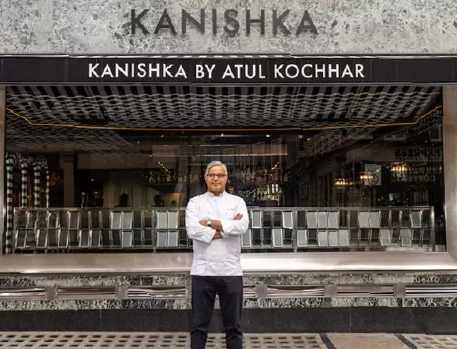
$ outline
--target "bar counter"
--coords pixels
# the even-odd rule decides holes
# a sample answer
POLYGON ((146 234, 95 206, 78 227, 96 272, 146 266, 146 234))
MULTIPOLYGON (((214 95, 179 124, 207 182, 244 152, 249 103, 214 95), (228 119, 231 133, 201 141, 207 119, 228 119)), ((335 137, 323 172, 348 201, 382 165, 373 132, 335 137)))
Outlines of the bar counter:
MULTIPOLYGON (((282 274, 342 272, 374 272, 378 271, 393 272, 457 272, 457 262, 450 254, 443 252, 421 252, 399 251, 367 252, 342 252, 331 251, 327 252, 269 253, 242 253, 242 265, 245 274, 282 274)), ((121 275, 189 274, 192 258, 192 253, 70 253, 68 254, 14 254, 0 257, 0 274, 7 275, 121 275)))

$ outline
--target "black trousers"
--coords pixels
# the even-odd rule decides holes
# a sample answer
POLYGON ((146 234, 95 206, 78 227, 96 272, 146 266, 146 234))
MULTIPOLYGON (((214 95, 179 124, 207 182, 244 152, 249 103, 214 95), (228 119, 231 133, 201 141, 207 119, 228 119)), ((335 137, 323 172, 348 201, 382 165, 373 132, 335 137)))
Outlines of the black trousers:
POLYGON ((226 337, 226 349, 242 349, 242 315, 243 293, 243 285, 242 276, 229 276, 225 277, 219 276, 196 276, 192 275, 192 327, 190 335, 191 341, 191 349, 204 349, 206 344, 208 330, 211 320, 216 294, 219 296, 219 300, 226 337))

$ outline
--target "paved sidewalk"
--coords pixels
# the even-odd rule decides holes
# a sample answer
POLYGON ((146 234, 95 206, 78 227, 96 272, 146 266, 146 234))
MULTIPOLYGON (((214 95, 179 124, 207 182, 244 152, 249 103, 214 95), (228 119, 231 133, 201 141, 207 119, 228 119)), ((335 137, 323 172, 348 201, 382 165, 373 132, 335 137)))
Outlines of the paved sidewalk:
MULTIPOLYGON (((245 349, 457 349, 457 335, 393 334, 380 333, 366 334, 332 333, 317 334, 313 333, 307 334, 277 334, 244 334, 245 349)), ((189 337, 187 333, 141 332, 0 332, 0 348, 33 349, 51 349, 62 348, 80 349, 84 348, 97 349, 144 348, 155 349, 172 349, 189 348, 189 337)), ((207 349, 225 349, 223 334, 211 334, 208 340, 207 349)))

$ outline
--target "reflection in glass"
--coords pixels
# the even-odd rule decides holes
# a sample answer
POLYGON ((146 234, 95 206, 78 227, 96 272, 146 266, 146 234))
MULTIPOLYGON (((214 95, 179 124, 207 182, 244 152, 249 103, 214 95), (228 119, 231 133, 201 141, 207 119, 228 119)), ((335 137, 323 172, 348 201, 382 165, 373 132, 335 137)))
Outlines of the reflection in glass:
MULTIPOLYGON (((402 208, 433 207, 436 243, 444 245, 444 190, 442 144, 442 112, 440 106, 439 89, 420 87, 381 89, 374 87, 356 87, 330 93, 324 89, 285 87, 246 88, 218 94, 216 90, 189 91, 184 87, 177 87, 168 94, 156 90, 155 98, 168 108, 164 113, 178 113, 176 119, 162 117, 157 106, 153 114, 148 94, 135 94, 109 97, 140 106, 148 105, 151 109, 135 109, 134 113, 140 113, 145 120, 129 120, 131 109, 119 114, 105 105, 108 124, 100 129, 92 118, 85 119, 69 112, 71 123, 86 127, 73 129, 45 126, 35 126, 11 113, 7 114, 6 147, 12 168, 12 206, 28 208, 38 207, 71 207, 94 209, 128 208, 137 212, 144 225, 152 225, 151 214, 140 211, 155 208, 183 209, 191 197, 205 190, 204 171, 209 161, 220 160, 228 166, 227 191, 243 197, 249 206, 261 208, 278 208, 278 213, 266 211, 262 213, 262 228, 253 228, 250 232, 253 240, 242 242, 247 246, 294 247, 308 247, 311 240, 316 246, 350 246, 361 241, 375 241, 379 245, 397 243, 405 246, 423 240, 423 231, 413 226, 413 216, 402 211, 379 211, 381 223, 361 225, 361 217, 349 208, 402 208), (219 110, 218 100, 232 104, 232 111, 218 115, 193 114, 195 109, 207 105, 219 110), (159 123, 169 124, 171 130, 123 130, 131 123, 152 127, 159 123), (307 221, 315 215, 325 220, 337 218, 335 225, 314 228, 307 221), (311 209, 303 216, 304 223, 288 208, 311 209), (200 132, 191 127, 201 119, 208 126, 200 132), (177 100, 182 110, 167 102, 167 98, 177 100), (252 122, 244 130, 238 122, 252 122), (39 160, 47 165, 34 170, 39 160), (402 104, 404 108, 395 107, 395 101, 402 104), (283 227, 281 217, 288 217, 283 227), (357 225, 357 231, 351 229, 353 223, 357 225), (407 220, 409 232, 404 231, 407 220), (194 102, 185 104, 186 98, 194 102)), ((52 114, 52 108, 44 103, 41 110, 28 109, 29 98, 44 98, 38 94, 27 98, 17 91, 9 90, 9 108, 21 110, 37 123, 52 114)), ((172 239, 163 236, 162 244, 187 245, 181 232, 172 239)), ((75 112, 78 98, 65 96, 71 109, 75 112)), ((61 96, 54 96, 50 99, 63 100, 61 96)), ((103 103, 103 98, 96 96, 95 100, 103 103)))

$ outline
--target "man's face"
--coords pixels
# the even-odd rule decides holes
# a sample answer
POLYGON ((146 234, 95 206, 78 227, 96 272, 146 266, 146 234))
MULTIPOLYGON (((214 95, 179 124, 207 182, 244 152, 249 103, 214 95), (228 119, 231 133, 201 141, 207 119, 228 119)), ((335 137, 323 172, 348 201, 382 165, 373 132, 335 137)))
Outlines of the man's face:
POLYGON ((208 170, 208 174, 204 177, 208 188, 208 191, 216 195, 221 194, 225 189, 228 178, 223 166, 217 165, 208 170))

